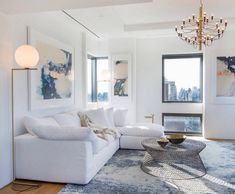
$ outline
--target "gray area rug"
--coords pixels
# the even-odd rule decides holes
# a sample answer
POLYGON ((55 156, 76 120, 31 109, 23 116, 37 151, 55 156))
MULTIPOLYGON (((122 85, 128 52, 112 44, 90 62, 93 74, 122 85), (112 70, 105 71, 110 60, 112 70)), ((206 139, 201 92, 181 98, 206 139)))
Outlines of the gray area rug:
POLYGON ((161 194, 194 193, 206 193, 235 194, 235 144, 229 143, 221 143, 209 141, 206 141, 207 146, 200 154, 202 160, 207 170, 207 174, 201 178, 188 180, 173 180, 155 177, 145 173, 139 168, 144 155, 145 151, 127 150, 119 150, 99 172, 88 185, 67 184, 58 194, 67 194, 90 193, 94 194, 99 193, 106 194, 117 193, 121 194, 128 193, 157 193, 161 194))

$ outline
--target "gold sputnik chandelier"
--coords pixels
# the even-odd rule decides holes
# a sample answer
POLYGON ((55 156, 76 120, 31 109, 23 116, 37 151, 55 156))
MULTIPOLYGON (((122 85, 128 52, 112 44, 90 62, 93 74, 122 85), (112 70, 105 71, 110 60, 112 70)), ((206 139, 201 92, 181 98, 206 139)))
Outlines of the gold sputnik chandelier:
POLYGON ((194 14, 186 20, 184 19, 179 27, 177 26, 176 25, 175 30, 180 38, 186 42, 192 45, 196 48, 198 47, 200 51, 202 49, 202 45, 206 46, 210 46, 213 42, 214 41, 219 39, 224 36, 223 35, 228 23, 227 22, 227 21, 222 18, 218 19, 213 16, 215 15, 208 16, 205 11, 203 14, 203 5, 202 0, 200 0, 200 3, 199 16, 195 16, 194 14))

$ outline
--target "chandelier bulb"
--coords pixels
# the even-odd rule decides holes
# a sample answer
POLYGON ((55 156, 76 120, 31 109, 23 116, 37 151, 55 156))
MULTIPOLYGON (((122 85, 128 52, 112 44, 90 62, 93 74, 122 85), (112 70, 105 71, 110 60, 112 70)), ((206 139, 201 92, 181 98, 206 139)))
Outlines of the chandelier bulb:
POLYGON ((195 20, 195 14, 192 14, 192 19, 195 20))
POLYGON ((223 21, 222 16, 220 19, 220 23, 224 22, 223 21))
POLYGON ((212 13, 211 18, 212 21, 214 19, 214 15, 212 13))
POLYGON ((177 30, 177 26, 175 26, 175 30, 177 33, 178 28, 177 30))
POLYGON ((225 21, 225 26, 226 28, 228 23, 226 19, 225 21))
POLYGON ((204 15, 203 20, 205 23, 206 21, 206 17, 204 15))

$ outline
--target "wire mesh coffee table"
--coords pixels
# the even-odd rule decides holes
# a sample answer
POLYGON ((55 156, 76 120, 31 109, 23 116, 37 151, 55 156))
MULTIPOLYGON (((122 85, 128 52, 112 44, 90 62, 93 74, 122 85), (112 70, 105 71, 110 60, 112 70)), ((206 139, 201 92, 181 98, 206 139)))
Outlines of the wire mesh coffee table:
POLYGON ((178 145, 169 143, 164 149, 157 143, 157 139, 151 138, 153 139, 147 139, 142 141, 142 144, 146 151, 144 158, 141 165, 141 169, 145 172, 151 175, 167 179, 174 179, 178 180, 191 179, 202 177, 206 174, 206 170, 202 161, 199 154, 206 146, 206 144, 202 142, 194 140, 187 139, 182 143, 178 145))

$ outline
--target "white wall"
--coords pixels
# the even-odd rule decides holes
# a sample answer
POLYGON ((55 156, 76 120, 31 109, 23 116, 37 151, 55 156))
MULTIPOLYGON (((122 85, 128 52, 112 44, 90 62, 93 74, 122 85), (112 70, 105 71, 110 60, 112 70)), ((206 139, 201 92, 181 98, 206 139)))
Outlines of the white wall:
POLYGON ((7 184, 11 182, 12 178, 12 157, 11 152, 12 148, 11 143, 11 128, 9 120, 10 120, 9 114, 10 96, 10 87, 8 87, 10 83, 10 68, 12 63, 12 59, 11 36, 11 28, 10 23, 7 17, 0 13, 0 27, 1 25, 0 32, 0 188, 7 184))
POLYGON ((87 34, 86 37, 86 51, 87 53, 92 55, 96 57, 104 57, 109 56, 108 41, 108 40, 99 39, 91 35, 87 34))
MULTIPOLYGON (((70 107, 40 110, 30 112, 28 108, 28 95, 27 80, 27 76, 26 72, 15 72, 15 89, 14 93, 15 111, 15 124, 17 133, 23 128, 22 121, 23 116, 28 114, 33 115, 41 116, 53 114, 58 112, 62 112, 69 109, 79 108, 83 108, 85 99, 83 97, 84 84, 82 82, 84 78, 83 69, 82 62, 83 64, 83 29, 77 24, 61 12, 47 12, 49 13, 26 14, 20 15, 16 15, 12 17, 13 30, 13 46, 15 50, 19 45, 25 44, 27 40, 26 32, 27 26, 46 35, 67 45, 69 45, 75 49, 75 106, 70 107)), ((16 64, 13 65, 17 66, 16 64)))
POLYGON ((162 54, 175 54, 192 53, 196 51, 190 46, 186 44, 177 37, 162 37, 160 38, 137 39, 136 48, 136 55, 137 77, 137 119, 139 122, 146 121, 144 117, 146 115, 153 113, 156 115, 156 122, 161 125, 162 121, 162 113, 202 113, 203 109, 201 103, 197 104, 193 103, 179 103, 175 104, 171 103, 162 103, 162 54))
POLYGON ((235 48, 234 31, 225 32, 224 36, 221 40, 214 42, 213 46, 206 49, 205 58, 206 69, 205 80, 205 97, 206 95, 205 102, 205 137, 209 138, 224 139, 235 139, 235 126, 234 122, 235 114, 235 100, 233 100, 233 103, 228 103, 228 100, 223 103, 219 104, 215 99, 215 85, 216 81, 215 79, 216 71, 215 73, 216 65, 216 56, 235 56, 235 48))

